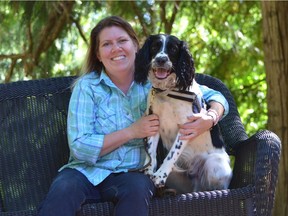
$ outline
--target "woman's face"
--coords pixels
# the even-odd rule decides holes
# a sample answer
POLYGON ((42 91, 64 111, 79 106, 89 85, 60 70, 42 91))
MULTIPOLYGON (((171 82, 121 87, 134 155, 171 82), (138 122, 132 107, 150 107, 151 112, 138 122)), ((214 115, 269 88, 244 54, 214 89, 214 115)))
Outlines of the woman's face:
POLYGON ((118 77, 120 73, 124 73, 130 72, 134 73, 134 63, 135 57, 137 50, 137 46, 130 37, 125 30, 121 28, 116 26, 107 27, 102 30, 99 35, 99 47, 97 55, 98 59, 102 62, 105 68, 107 74, 114 75, 118 75, 118 77))

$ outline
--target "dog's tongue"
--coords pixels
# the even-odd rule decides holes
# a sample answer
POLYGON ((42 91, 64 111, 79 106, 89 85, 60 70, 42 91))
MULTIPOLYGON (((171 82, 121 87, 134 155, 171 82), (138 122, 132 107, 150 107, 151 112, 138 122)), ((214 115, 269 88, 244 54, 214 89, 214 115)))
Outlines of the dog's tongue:
POLYGON ((157 68, 155 72, 155 76, 160 79, 164 79, 165 78, 169 75, 169 71, 163 68, 157 68))

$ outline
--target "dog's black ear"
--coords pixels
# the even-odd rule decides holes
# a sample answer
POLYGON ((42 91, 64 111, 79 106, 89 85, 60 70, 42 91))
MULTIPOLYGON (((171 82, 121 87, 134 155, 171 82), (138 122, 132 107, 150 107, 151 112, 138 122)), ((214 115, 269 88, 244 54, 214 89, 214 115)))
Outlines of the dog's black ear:
POLYGON ((137 83, 144 84, 147 80, 150 67, 151 58, 150 53, 150 49, 152 41, 152 36, 149 36, 146 40, 144 44, 140 50, 136 53, 135 66, 135 70, 134 79, 137 83))
POLYGON ((189 50, 187 44, 183 41, 181 41, 181 44, 180 53, 176 70, 180 78, 177 81, 178 86, 182 87, 181 88, 181 90, 187 90, 192 83, 195 75, 194 61, 192 55, 189 50))

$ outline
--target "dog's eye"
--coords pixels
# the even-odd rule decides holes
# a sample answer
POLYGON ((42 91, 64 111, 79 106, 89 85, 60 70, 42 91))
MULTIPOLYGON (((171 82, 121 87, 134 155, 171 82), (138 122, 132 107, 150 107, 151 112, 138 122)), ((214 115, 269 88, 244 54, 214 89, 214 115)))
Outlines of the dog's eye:
POLYGON ((167 48, 168 52, 171 54, 177 54, 179 50, 179 47, 177 43, 174 42, 176 41, 168 41, 167 48))
POLYGON ((151 48, 151 52, 155 54, 156 53, 158 53, 159 47, 160 46, 152 46, 151 48))
POLYGON ((174 46, 170 46, 170 48, 168 49, 172 54, 176 54, 178 51, 178 47, 174 46))
POLYGON ((152 48, 151 46, 151 51, 154 52, 155 52, 159 49, 155 46, 153 46, 152 48))
POLYGON ((160 49, 162 46, 162 41, 161 40, 157 40, 156 42, 155 40, 153 44, 152 42, 151 50, 153 53, 157 53, 160 49))

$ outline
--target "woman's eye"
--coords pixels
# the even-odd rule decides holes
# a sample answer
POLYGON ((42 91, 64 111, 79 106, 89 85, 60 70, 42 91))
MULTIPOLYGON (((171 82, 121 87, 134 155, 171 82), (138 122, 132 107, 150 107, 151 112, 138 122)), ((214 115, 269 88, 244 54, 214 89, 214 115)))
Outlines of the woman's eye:
POLYGON ((122 39, 118 42, 123 43, 124 43, 129 40, 126 39, 122 39))

